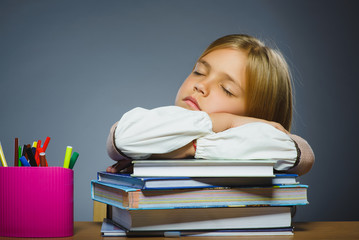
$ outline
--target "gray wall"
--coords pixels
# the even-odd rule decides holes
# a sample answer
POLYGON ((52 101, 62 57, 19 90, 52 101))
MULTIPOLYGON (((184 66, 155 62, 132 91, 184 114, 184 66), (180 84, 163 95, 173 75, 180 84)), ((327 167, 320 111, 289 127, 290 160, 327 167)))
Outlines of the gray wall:
POLYGON ((358 106, 358 33, 355 1, 226 1, 221 0, 213 1, 108 1, 0 0, 0 140, 10 163, 13 156, 13 139, 18 136, 22 144, 52 136, 47 153, 49 164, 62 166, 66 145, 71 145, 81 154, 75 169, 75 221, 87 221, 92 219, 92 201, 90 197, 90 180, 96 178, 96 172, 112 164, 105 151, 105 142, 110 126, 121 117, 124 112, 136 106, 151 108, 173 104, 176 91, 191 70, 197 57, 211 41, 225 34, 238 33, 252 34, 279 47, 290 62, 295 83, 295 108, 293 132, 307 139, 316 153, 316 163, 311 172, 300 178, 301 182, 310 186, 309 195, 310 205, 299 208, 295 221, 334 220, 358 220, 357 186, 358 182, 358 106))

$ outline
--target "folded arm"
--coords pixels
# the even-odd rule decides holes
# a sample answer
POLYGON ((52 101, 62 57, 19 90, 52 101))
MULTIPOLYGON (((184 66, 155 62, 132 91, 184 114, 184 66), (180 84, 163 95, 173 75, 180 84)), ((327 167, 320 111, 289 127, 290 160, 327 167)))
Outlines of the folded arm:
MULTIPOLYGON (((310 170, 314 162, 314 154, 308 143, 303 139, 295 135, 288 135, 285 129, 279 124, 263 120, 244 117, 233 120, 230 115, 225 116, 228 121, 222 119, 224 114, 207 114, 203 112, 186 110, 178 107, 163 107, 152 110, 137 108, 125 114, 121 120, 112 126, 107 143, 108 154, 113 159, 122 162, 117 164, 116 169, 121 169, 131 164, 129 159, 140 159, 155 158, 159 159, 184 158, 194 158, 223 159, 228 158, 255 159, 266 159, 270 158, 278 160, 275 169, 281 171, 302 175, 310 170), (197 140, 197 152, 192 140, 197 140), (257 122, 256 124, 247 124, 257 122)), ((113 168, 108 171, 115 171, 113 168)))

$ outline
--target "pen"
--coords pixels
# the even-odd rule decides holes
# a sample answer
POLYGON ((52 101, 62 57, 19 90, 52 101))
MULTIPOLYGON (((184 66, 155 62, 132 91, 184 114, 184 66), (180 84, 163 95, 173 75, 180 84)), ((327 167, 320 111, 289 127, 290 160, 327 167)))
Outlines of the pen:
POLYGON ((72 146, 67 146, 65 155, 63 167, 65 168, 69 168, 70 161, 72 150, 72 146))
POLYGON ((0 159, 3 166, 3 167, 7 167, 8 166, 4 155, 1 143, 0 141, 0 159))
POLYGON ((69 168, 72 169, 73 169, 74 166, 78 158, 79 154, 80 153, 74 152, 72 155, 71 159, 70 160, 69 168))
POLYGON ((19 159, 19 155, 18 146, 19 148, 18 143, 18 138, 15 138, 14 153, 14 166, 18 166, 19 159))
POLYGON ((28 162, 26 158, 23 156, 20 158, 20 160, 23 166, 31 166, 28 162))

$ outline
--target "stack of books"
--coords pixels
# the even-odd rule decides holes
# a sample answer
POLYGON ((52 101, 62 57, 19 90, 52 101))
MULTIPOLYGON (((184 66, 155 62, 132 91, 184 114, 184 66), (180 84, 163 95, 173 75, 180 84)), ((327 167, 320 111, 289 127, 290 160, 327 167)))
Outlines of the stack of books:
POLYGON ((293 235, 292 220, 292 213, 295 206, 308 204, 307 197, 307 186, 299 184, 295 174, 273 174, 273 167, 276 161, 264 160, 199 160, 187 159, 185 160, 154 160, 134 161, 134 171, 132 175, 98 172, 96 180, 91 180, 91 187, 92 199, 112 206, 111 219, 106 219, 103 223, 102 232, 104 236, 229 236, 254 235, 293 235))

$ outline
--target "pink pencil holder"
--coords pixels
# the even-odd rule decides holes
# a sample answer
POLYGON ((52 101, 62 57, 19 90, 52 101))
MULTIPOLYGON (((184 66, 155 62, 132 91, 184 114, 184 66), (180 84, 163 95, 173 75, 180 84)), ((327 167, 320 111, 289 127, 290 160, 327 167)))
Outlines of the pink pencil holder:
POLYGON ((73 235, 73 170, 60 167, 0 167, 0 236, 15 237, 65 237, 73 235))

